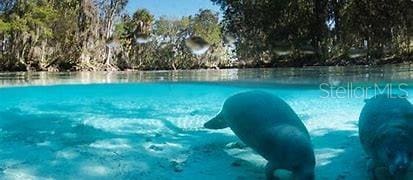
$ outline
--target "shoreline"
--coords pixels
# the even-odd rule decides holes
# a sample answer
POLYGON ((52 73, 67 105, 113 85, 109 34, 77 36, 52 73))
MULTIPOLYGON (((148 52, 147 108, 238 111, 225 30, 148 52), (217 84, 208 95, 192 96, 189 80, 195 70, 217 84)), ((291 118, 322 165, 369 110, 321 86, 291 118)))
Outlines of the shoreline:
POLYGON ((226 85, 243 87, 247 86, 258 85, 269 88, 274 87, 278 87, 289 88, 301 86, 305 88, 319 88, 320 84, 329 84, 335 86, 339 85, 343 86, 349 83, 356 86, 375 85, 375 84, 382 85, 382 82, 405 83, 413 85, 413 80, 409 77, 413 77, 413 63, 404 63, 400 64, 393 64, 369 66, 364 65, 350 66, 310 66, 302 68, 260 68, 238 69, 223 69, 219 70, 213 69, 185 70, 180 70, 170 71, 166 70, 150 71, 83 71, 61 72, 49 72, 45 71, 37 72, 0 72, 0 87, 42 86, 57 85, 76 85, 99 84, 151 83, 214 83, 218 85, 226 84, 226 85))
POLYGON ((176 69, 142 70, 136 69, 114 70, 115 69, 107 70, 103 70, 105 69, 99 70, 67 70, 57 71, 39 70, 17 71, 0 71, 1 74, 8 73, 31 73, 36 72, 59 73, 63 73, 86 72, 172 72, 203 71, 236 70, 247 69, 245 70, 252 69, 295 69, 318 68, 337 68, 358 67, 377 68, 381 67, 390 66, 394 66, 413 65, 413 59, 409 59, 411 60, 402 61, 394 63, 389 63, 367 64, 348 64, 344 65, 340 64, 333 65, 329 64, 311 65, 299 66, 244 66, 239 66, 219 68, 204 68, 182 69, 176 69))

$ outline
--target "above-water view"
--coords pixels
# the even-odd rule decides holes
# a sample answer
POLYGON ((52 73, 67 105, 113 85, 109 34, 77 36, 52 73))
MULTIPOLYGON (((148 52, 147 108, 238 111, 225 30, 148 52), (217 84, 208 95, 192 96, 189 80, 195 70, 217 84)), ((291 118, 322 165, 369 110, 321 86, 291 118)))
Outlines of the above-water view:
POLYGON ((328 0, 324 1, 310 0, 31 0, 0 0, 0 180, 193 180, 413 180, 413 0, 328 0))

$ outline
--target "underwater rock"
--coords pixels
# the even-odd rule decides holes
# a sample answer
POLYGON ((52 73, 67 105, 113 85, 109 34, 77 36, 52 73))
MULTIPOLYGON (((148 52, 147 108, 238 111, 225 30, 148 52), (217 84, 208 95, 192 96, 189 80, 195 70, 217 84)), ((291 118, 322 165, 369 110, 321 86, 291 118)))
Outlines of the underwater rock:
POLYGON ((226 100, 221 111, 216 117, 204 124, 204 127, 211 129, 221 129, 230 127, 235 134, 247 145, 253 149, 268 161, 266 168, 266 174, 269 179, 274 179, 273 173, 279 169, 290 170, 298 179, 309 180, 314 179, 315 156, 309 134, 306 128, 295 112, 291 108, 290 106, 281 99, 268 93, 260 91, 250 91, 232 96, 226 100))
POLYGON ((237 159, 231 163, 231 166, 236 167, 241 167, 245 162, 245 161, 241 159, 237 159))
POLYGON ((413 106, 405 97, 383 94, 384 95, 379 95, 367 100, 359 119, 359 137, 364 150, 370 159, 368 163, 368 170, 372 179, 376 179, 380 176, 376 173, 378 168, 384 167, 387 173, 393 178, 405 177, 409 170, 412 159, 413 149, 413 106))
POLYGON ((185 161, 181 161, 173 160, 169 163, 171 163, 171 167, 172 166, 174 171, 177 172, 181 172, 185 169, 184 168, 185 161))
POLYGON ((153 141, 152 137, 146 137, 145 140, 147 142, 152 142, 153 141))
POLYGON ((155 133, 155 137, 158 138, 164 136, 160 133, 155 133))
POLYGON ((200 110, 195 110, 191 112, 190 113, 191 116, 196 116, 194 115, 200 114, 200 110))
POLYGON ((154 151, 162 151, 165 150, 161 147, 154 145, 152 145, 148 148, 154 151))

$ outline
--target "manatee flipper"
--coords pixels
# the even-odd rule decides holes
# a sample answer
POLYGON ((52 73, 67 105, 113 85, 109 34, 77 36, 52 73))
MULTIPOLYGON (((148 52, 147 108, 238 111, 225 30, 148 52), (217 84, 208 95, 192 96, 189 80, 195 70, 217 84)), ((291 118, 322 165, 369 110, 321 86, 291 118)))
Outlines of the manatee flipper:
POLYGON ((370 180, 376 180, 378 179, 376 174, 376 170, 377 166, 376 162, 373 161, 375 160, 369 159, 367 163, 368 175, 370 180))
POLYGON ((274 173, 277 168, 272 164, 271 163, 267 163, 266 167, 265 168, 266 179, 269 180, 279 180, 279 177, 274 176, 274 173))
POLYGON ((229 125, 225 119, 223 117, 221 112, 220 114, 219 114, 215 117, 209 121, 204 124, 204 127, 208 129, 223 129, 229 127, 229 125))

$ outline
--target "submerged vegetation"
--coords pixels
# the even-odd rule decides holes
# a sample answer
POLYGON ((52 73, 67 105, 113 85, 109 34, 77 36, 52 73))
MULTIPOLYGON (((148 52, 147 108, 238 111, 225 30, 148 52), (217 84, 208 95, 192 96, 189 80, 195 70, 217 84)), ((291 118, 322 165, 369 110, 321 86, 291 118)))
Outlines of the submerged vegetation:
POLYGON ((391 63, 411 60, 413 51, 413 2, 409 0, 377 1, 358 0, 316 1, 305 0, 293 1, 280 0, 268 1, 246 0, 211 0, 215 3, 221 5, 223 12, 222 22, 218 13, 208 10, 201 10, 195 15, 178 19, 169 19, 165 17, 156 18, 149 11, 142 9, 129 13, 124 10, 129 0, 1 0, 0 5, 0 71, 25 71, 32 70, 65 71, 88 70, 92 71, 105 70, 109 71, 134 69, 139 70, 218 68, 245 67, 260 67, 326 65, 370 64, 391 63))

